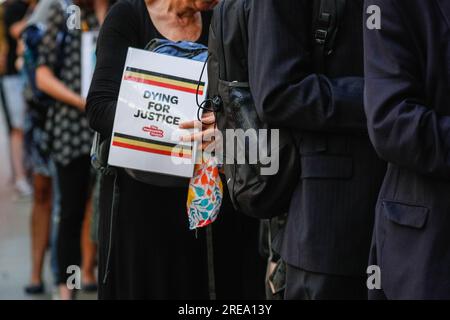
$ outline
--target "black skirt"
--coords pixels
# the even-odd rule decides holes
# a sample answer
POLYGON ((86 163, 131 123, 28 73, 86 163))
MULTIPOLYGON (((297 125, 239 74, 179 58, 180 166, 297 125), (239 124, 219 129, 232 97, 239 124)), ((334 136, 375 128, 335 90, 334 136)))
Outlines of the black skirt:
MULTIPOLYGON (((118 182, 119 190, 118 209, 111 224, 111 209, 114 180, 112 176, 102 176, 100 190, 99 249, 99 299, 210 299, 206 234, 205 228, 194 231, 189 230, 186 206, 187 188, 165 188, 141 183, 128 176, 123 170, 118 170, 118 182), (105 280, 107 267, 109 271, 105 280)), ((215 294, 218 299, 264 299, 264 283, 265 263, 258 253, 258 234, 259 222, 234 211, 226 193, 218 220, 212 226, 214 254, 215 294)))
POLYGON ((128 176, 123 170, 118 170, 118 182, 119 190, 118 209, 112 222, 111 250, 109 247, 111 227, 112 201, 114 178, 110 176, 103 176, 100 188, 99 251, 99 299, 208 299, 208 284, 206 243, 204 229, 196 233, 189 230, 186 210, 187 188, 164 188, 141 183, 128 176), (104 280, 107 267, 110 271, 104 280), (108 256, 110 250, 109 267, 108 256))

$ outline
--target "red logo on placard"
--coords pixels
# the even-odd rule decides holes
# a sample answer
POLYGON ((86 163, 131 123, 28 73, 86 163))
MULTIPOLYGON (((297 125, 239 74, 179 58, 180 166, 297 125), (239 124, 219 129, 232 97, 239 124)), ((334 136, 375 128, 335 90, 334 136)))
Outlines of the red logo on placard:
POLYGON ((147 126, 143 127, 143 131, 146 132, 148 132, 150 136, 155 137, 160 137, 160 138, 164 137, 164 131, 160 129, 156 126, 152 125, 153 126, 147 126))

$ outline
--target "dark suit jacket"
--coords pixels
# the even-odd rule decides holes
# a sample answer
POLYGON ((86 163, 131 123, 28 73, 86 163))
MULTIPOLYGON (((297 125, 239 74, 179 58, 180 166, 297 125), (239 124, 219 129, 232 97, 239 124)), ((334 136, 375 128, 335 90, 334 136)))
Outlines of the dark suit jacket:
POLYGON ((298 139, 301 162, 301 178, 293 197, 281 247, 278 248, 284 260, 291 265, 315 272, 343 275, 365 275, 373 225, 375 203, 385 170, 385 163, 378 158, 369 141, 363 103, 363 55, 362 32, 363 0, 348 0, 345 16, 336 43, 334 53, 327 59, 326 74, 317 74, 314 69, 312 50, 313 0, 257 0, 252 3, 249 19, 249 76, 251 88, 259 114, 273 127, 284 127, 293 129, 298 139))
POLYGON ((381 267, 382 286, 387 298, 397 299, 412 298, 450 298, 450 71, 450 0, 366 0, 366 6, 377 5, 381 8, 381 30, 365 30, 366 66, 366 106, 370 136, 379 155, 390 163, 380 195, 377 206, 372 263, 377 264, 381 267))

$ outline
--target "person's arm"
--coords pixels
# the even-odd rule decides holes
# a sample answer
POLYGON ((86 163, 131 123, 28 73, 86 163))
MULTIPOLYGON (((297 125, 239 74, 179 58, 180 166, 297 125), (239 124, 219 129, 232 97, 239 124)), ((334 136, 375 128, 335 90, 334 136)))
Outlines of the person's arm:
POLYGON ((9 33, 11 36, 13 38, 17 40, 19 39, 21 35, 23 30, 25 29, 27 22, 26 18, 21 20, 13 24, 9 29, 9 33))
POLYGON ((54 75, 53 71, 47 66, 42 65, 37 68, 36 73, 36 83, 39 89, 47 94, 56 100, 75 107, 83 111, 84 111, 85 107, 85 100, 81 96, 70 89, 54 75))
POLYGON ((124 66, 128 48, 137 45, 137 37, 140 31, 137 26, 137 18, 134 13, 131 6, 128 2, 123 1, 116 4, 111 8, 107 16, 101 29, 97 43, 97 61, 92 81, 87 100, 87 115, 91 128, 100 133, 103 137, 107 137, 111 136, 116 108, 124 66))
MULTIPOLYGON (((365 6, 377 5, 381 8, 382 18, 382 28, 378 30, 364 29, 365 45, 366 95, 366 109, 368 120, 369 134, 377 152, 384 160, 413 170, 420 173, 446 179, 450 178, 450 162, 448 156, 450 149, 450 117, 439 115, 435 110, 438 106, 429 105, 425 90, 425 86, 421 69, 421 61, 424 57, 418 52, 416 38, 413 32, 415 26, 411 26, 404 9, 414 3, 391 0, 366 0, 365 6)), ((434 65, 427 68, 441 68, 444 66, 434 65)))
MULTIPOLYGON (((286 127, 294 129, 317 131, 336 131, 367 132, 366 121, 363 104, 363 77, 353 77, 334 79, 313 72, 313 64, 311 43, 312 1, 308 0, 266 0, 252 2, 249 19, 249 77, 250 85, 257 109, 261 117, 272 126, 286 127)), ((350 63, 345 60, 341 63, 350 63)))
POLYGON ((17 2, 13 2, 7 5, 6 4, 4 15, 4 20, 6 31, 13 39, 19 39, 22 32, 25 27, 26 23, 26 19, 24 19, 26 12, 26 7, 23 6, 22 3, 17 2))
POLYGON ((60 57, 60 44, 57 40, 58 36, 63 29, 64 31, 65 16, 57 1, 50 9, 48 22, 46 32, 39 47, 38 66, 36 70, 36 83, 39 89, 47 94, 56 100, 64 103, 84 111, 85 105, 85 101, 79 94, 70 89, 61 81, 55 76, 56 69, 62 65, 62 61, 57 61, 60 57))

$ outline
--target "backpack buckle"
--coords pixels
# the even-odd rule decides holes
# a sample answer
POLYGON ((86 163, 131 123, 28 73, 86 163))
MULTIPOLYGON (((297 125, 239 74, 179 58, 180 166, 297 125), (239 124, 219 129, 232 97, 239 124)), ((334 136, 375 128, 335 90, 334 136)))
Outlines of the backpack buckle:
POLYGON ((221 97, 217 95, 211 100, 213 112, 220 112, 222 109, 223 102, 221 97))
POLYGON ((317 28, 315 32, 315 39, 316 43, 320 45, 324 45, 327 39, 328 35, 328 31, 330 26, 331 20, 331 14, 324 12, 322 12, 319 17, 318 22, 317 28))
POLYGON ((328 31, 327 30, 319 29, 315 31, 315 40, 317 44, 322 45, 324 44, 326 40, 328 35, 328 31))

